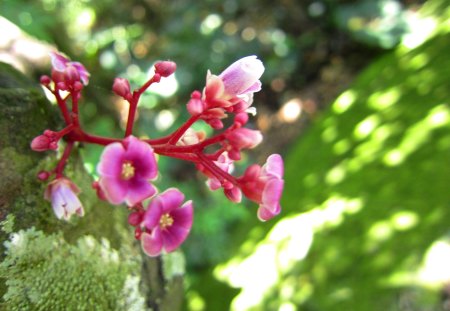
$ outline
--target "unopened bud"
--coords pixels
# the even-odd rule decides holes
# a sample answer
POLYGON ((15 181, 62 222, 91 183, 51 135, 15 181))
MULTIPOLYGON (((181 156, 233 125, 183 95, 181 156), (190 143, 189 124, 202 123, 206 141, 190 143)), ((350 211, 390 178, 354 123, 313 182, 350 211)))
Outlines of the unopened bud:
POLYGON ((234 122, 237 123, 241 126, 245 125, 248 121, 249 118, 247 113, 243 112, 236 114, 234 122))
POLYGON ((142 233, 142 229, 140 227, 136 227, 135 230, 134 235, 136 240, 140 240, 142 233))
POLYGON ((224 193, 227 198, 231 201, 235 203, 240 203, 242 198, 242 194, 241 190, 237 187, 233 187, 229 189, 224 189, 224 193))
POLYGON ((43 75, 42 77, 41 75, 40 82, 41 84, 45 86, 49 85, 51 81, 51 78, 49 76, 45 75, 43 75))
POLYGON ((39 135, 33 139, 30 145, 32 150, 40 152, 49 150, 51 141, 50 138, 45 135, 39 135))
POLYGON ((124 98, 128 98, 127 97, 130 93, 130 85, 128 80, 123 78, 115 78, 112 89, 115 94, 124 98))
POLYGON ((48 171, 41 171, 37 174, 37 178, 42 181, 46 181, 49 178, 50 174, 48 171))
POLYGON ((203 112, 205 108, 205 103, 200 99, 195 98, 191 98, 187 104, 187 109, 190 114, 190 115, 195 116, 200 114, 203 113, 203 112))
POLYGON ((143 217, 143 213, 141 212, 132 212, 128 217, 128 223, 132 226, 136 227, 137 226, 142 222, 143 217))
POLYGON ((155 68, 155 72, 159 74, 163 77, 167 77, 174 73, 176 69, 176 63, 171 61, 159 61, 161 62, 157 62, 154 66, 155 68))

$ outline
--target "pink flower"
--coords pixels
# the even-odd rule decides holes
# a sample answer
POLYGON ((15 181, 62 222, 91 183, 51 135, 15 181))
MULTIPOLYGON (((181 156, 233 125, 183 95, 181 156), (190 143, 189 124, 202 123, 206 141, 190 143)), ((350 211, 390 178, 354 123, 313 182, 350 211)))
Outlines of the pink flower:
POLYGON ((72 215, 76 214, 79 216, 84 216, 84 210, 82 205, 77 196, 80 191, 78 187, 72 182, 69 179, 61 177, 56 179, 49 184, 46 189, 44 194, 44 198, 50 201, 55 214, 58 219, 69 220, 72 215))
POLYGON ((146 143, 133 136, 129 136, 121 143, 117 142, 107 145, 101 156, 100 162, 97 167, 97 170, 100 175, 99 183, 104 195, 111 204, 119 204, 126 202, 128 206, 133 206, 137 203, 155 194, 157 189, 148 181, 155 179, 158 173, 156 160, 154 154, 153 149, 146 143))
POLYGON ((191 228, 193 220, 193 208, 192 201, 188 201, 183 204, 184 196, 177 188, 171 188, 157 196, 150 202, 144 215, 143 220, 141 225, 146 229, 141 235, 141 244, 144 251, 148 256, 158 256, 162 251, 171 252, 178 248, 184 241, 187 237, 191 228))
POLYGON ((255 56, 248 56, 237 61, 224 70, 219 76, 213 75, 208 72, 206 86, 204 92, 204 100, 208 108, 222 107, 228 111, 237 113, 245 111, 252 103, 253 99, 253 93, 261 90, 261 83, 259 80, 264 71, 264 67, 261 61, 255 56))
POLYGON ((269 156, 264 166, 254 165, 248 167, 243 176, 238 179, 242 190, 245 196, 251 200, 259 204, 258 217, 262 222, 270 219, 279 214, 281 210, 280 201, 284 185, 283 174, 283 161, 280 155, 274 154, 269 156))
MULTIPOLYGON (((50 52, 52 66, 54 71, 56 71, 56 76, 58 76, 58 73, 62 73, 65 77, 67 79, 71 80, 72 83, 77 80, 81 80, 84 85, 88 84, 90 74, 82 64, 78 62, 73 62, 68 59, 60 54, 56 52, 50 52)), ((54 82, 64 82, 58 78, 59 81, 54 82)))
POLYGON ((232 96, 237 96, 245 94, 257 92, 261 90, 261 83, 259 80, 265 69, 263 63, 255 55, 242 58, 232 64, 222 72, 219 76, 223 82, 226 93, 232 96))

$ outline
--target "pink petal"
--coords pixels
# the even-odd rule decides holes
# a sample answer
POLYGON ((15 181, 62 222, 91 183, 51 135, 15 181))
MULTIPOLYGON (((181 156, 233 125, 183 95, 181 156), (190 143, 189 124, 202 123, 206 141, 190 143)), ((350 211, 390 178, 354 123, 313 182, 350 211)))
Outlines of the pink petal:
POLYGON ((168 213, 174 210, 179 208, 183 202, 184 198, 184 194, 182 192, 175 188, 169 188, 158 196, 156 199, 158 200, 162 203, 163 209, 163 214, 168 213))
POLYGON ((60 54, 56 52, 50 52, 50 54, 52 66, 54 69, 61 72, 65 70, 66 69, 66 65, 69 61, 69 60, 60 54))
POLYGON ((160 220, 163 213, 162 212, 162 206, 161 201, 155 199, 150 202, 144 215, 144 219, 143 220, 142 225, 146 227, 147 229, 152 230, 159 225, 160 220))
POLYGON ((174 225, 164 230, 160 230, 162 231, 162 235, 164 247, 165 251, 169 253, 175 250, 182 244, 189 234, 190 230, 182 227, 179 227, 174 225))
MULTIPOLYGON (((174 221, 174 223, 172 226, 184 228, 188 230, 192 227, 193 221, 193 206, 192 201, 188 201, 182 206, 172 211, 170 214, 174 221)), ((171 226, 169 229, 170 230, 171 226)))
POLYGON ((125 150, 122 144, 118 142, 116 142, 106 146, 101 156, 100 161, 97 167, 97 171, 101 177, 110 177, 119 178, 122 170, 123 161, 125 150))
POLYGON ((265 207, 266 206, 260 205, 260 206, 257 213, 258 219, 262 221, 266 221, 269 220, 280 213, 281 209, 281 206, 278 204, 273 211, 270 210, 265 207))
POLYGON ((120 204, 124 202, 127 194, 128 188, 128 183, 117 178, 111 177, 103 177, 99 179, 99 184, 106 198, 110 203, 115 204, 120 204))
POLYGON ((126 147, 125 156, 126 159, 132 162, 135 169, 136 176, 143 179, 154 179, 157 175, 157 165, 153 150, 151 146, 144 142, 133 136, 129 136, 124 143, 126 147))
POLYGON ((148 256, 153 257, 160 255, 161 251, 162 251, 163 241, 160 229, 157 226, 150 234, 145 232, 141 234, 141 245, 143 250, 148 256))
POLYGON ((151 183, 144 179, 132 178, 128 183, 128 187, 125 200, 128 206, 133 206, 142 201, 152 196, 156 193, 156 189, 151 183))
POLYGON ((224 90, 224 85, 221 79, 218 77, 214 75, 210 75, 207 79, 207 81, 205 91, 205 96, 207 100, 209 100, 222 97, 224 90))
POLYGON ((276 209, 281 197, 284 185, 284 181, 280 179, 276 179, 274 178, 269 180, 268 180, 264 188, 262 195, 262 204, 266 206, 266 208, 267 208, 272 211, 276 209))
POLYGON ((266 163, 263 167, 263 174, 266 174, 274 176, 280 179, 283 177, 284 171, 283 159, 282 158, 279 154, 271 154, 267 159, 266 163))
POLYGON ((243 94, 259 92, 260 91, 262 87, 262 84, 259 80, 257 81, 247 89, 246 90, 241 93, 243 94))

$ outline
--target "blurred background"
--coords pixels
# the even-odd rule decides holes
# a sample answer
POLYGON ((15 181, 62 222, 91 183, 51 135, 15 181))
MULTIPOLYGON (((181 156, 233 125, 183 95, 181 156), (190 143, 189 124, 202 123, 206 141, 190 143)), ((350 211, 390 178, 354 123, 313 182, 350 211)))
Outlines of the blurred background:
MULTIPOLYGON (((82 108, 82 123, 92 133, 118 137, 122 134, 128 106, 110 91, 115 76, 126 77, 136 87, 145 82, 155 61, 169 59, 179 65, 176 74, 145 93, 141 101, 136 134, 153 138, 170 133, 188 117, 185 107, 191 91, 203 89, 207 69, 217 74, 234 61, 246 55, 256 55, 264 61, 263 90, 256 94, 254 104, 258 112, 249 125, 264 132, 264 141, 255 151, 249 152, 235 170, 239 173, 251 162, 263 163, 270 153, 281 153, 285 159, 285 191, 282 201, 283 210, 280 216, 266 223, 256 221, 256 207, 254 203, 230 204, 220 192, 211 193, 191 164, 172 159, 160 158, 159 189, 177 186, 197 204, 193 231, 183 248, 187 264, 185 310, 450 310, 450 57, 450 3, 446 0, 286 0, 276 1, 254 0, 195 1, 127 0, 123 1, 103 0, 0 0, 0 61, 10 63, 38 81, 39 76, 48 72, 50 66, 48 52, 56 49, 83 63, 92 74, 82 108)), ((82 151, 86 169, 94 175, 101 148, 86 146, 82 151)), ((196 127, 211 133, 207 126, 200 124, 196 127)))

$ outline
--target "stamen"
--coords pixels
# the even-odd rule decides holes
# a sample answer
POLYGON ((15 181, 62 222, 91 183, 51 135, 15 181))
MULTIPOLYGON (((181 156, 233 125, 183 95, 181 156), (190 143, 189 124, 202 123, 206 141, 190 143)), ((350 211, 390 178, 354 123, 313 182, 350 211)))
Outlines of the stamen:
POLYGON ((121 175, 122 179, 127 180, 131 179, 135 174, 135 169, 131 162, 129 161, 125 161, 122 165, 122 170, 121 175))
POLYGON ((173 225, 174 220, 173 219, 168 213, 164 214, 163 214, 160 220, 160 226, 163 230, 164 229, 173 225))

